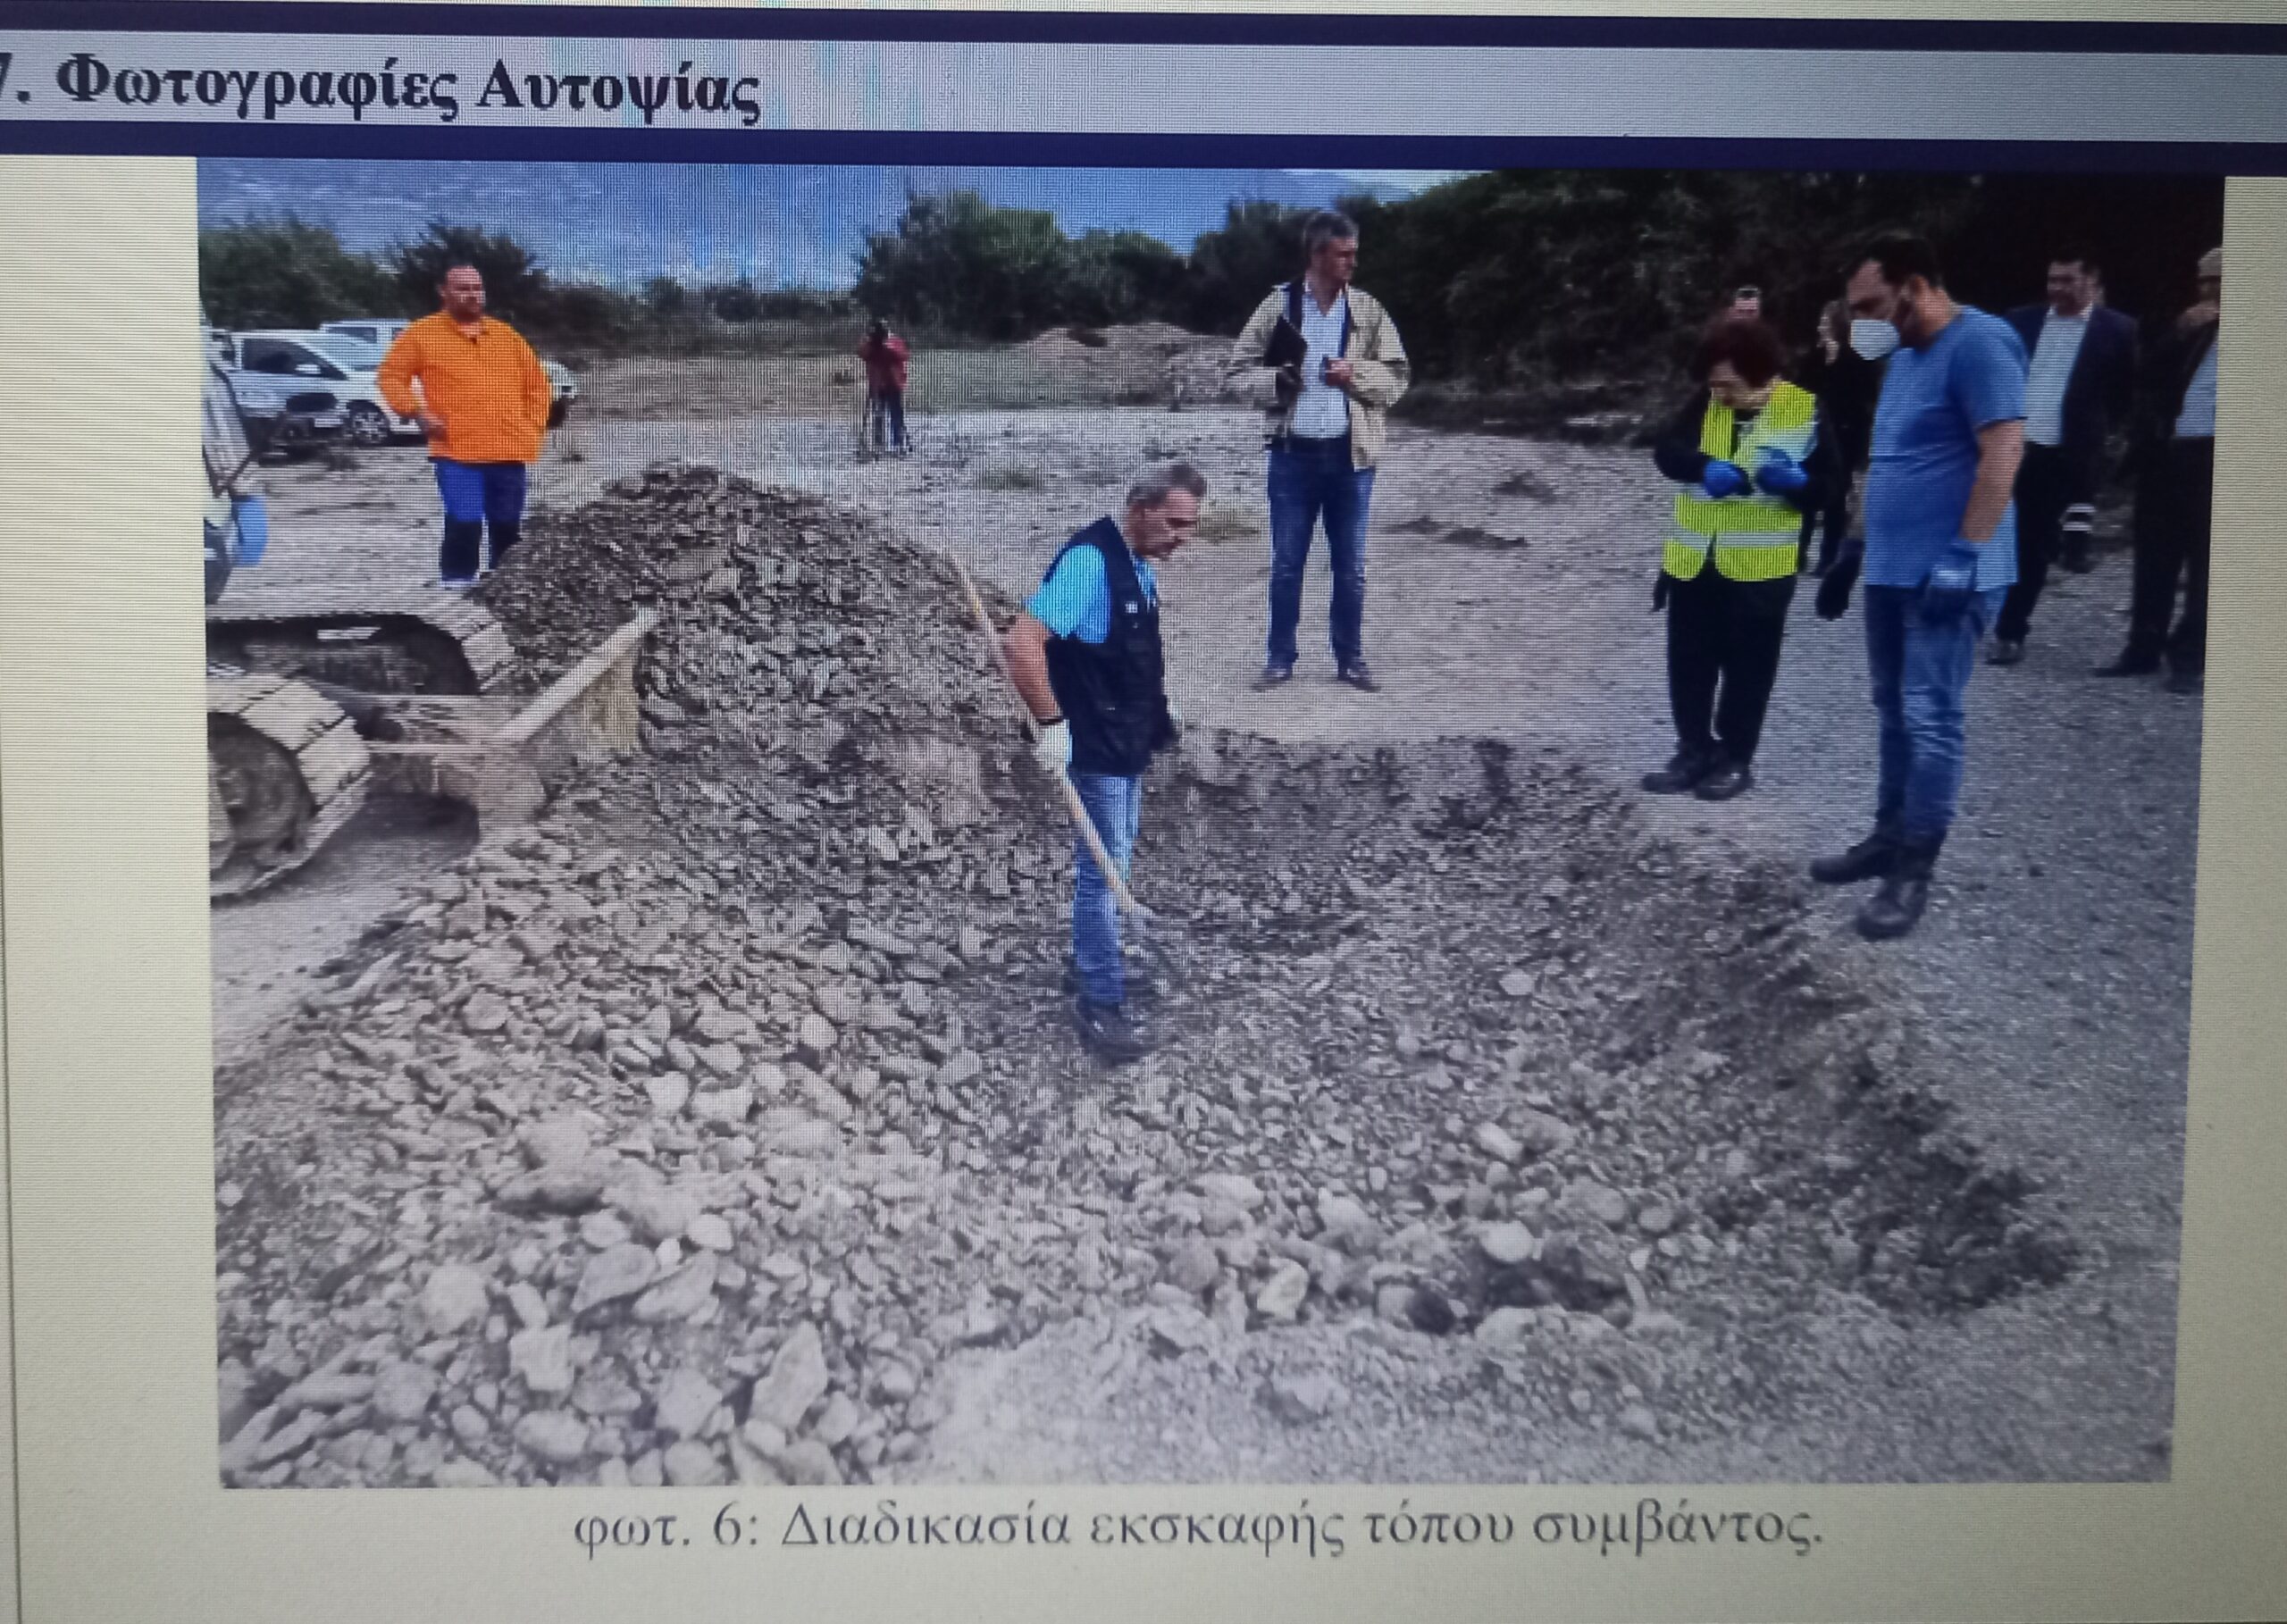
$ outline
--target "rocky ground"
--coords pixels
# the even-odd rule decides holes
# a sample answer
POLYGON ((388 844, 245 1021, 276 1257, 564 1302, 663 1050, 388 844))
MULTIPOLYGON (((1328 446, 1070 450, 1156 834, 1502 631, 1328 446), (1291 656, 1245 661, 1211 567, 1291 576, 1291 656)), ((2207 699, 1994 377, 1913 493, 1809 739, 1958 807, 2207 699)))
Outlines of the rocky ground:
MULTIPOLYGON (((1161 917, 1142 954, 1160 1050, 1143 1067, 1101 1072, 1060 1022, 1066 849, 926 523, 978 512, 963 465, 900 465, 893 531, 808 496, 621 456, 562 465, 525 555, 486 590, 538 675, 569 660, 640 602, 666 609, 649 648, 644 755, 584 764, 541 820, 407 887, 291 1017, 217 1073, 223 1471, 234 1484, 1183 1478, 1753 1479, 2148 1476, 2166 1470, 2191 786, 2177 735, 2080 712, 2123 766, 2099 796, 2066 764, 2033 814, 1983 812, 2010 836, 1964 841, 1958 905, 1912 951, 1884 957, 1837 942, 1834 899, 1807 897, 1792 843, 1855 824, 1847 735, 1806 745, 1770 794, 1712 831, 1707 810, 1638 805, 1617 770, 1656 727, 1615 739, 1603 695, 1537 738, 1492 725, 1481 688, 1455 690, 1447 727, 1402 704, 1344 726, 1324 694, 1252 729, 1219 688, 1180 758, 1153 781, 1138 883, 1161 917), (2139 816, 2160 854, 2126 866, 2084 833, 2090 817, 2139 816)), ((1571 569, 1583 615, 1557 653, 1642 686, 1611 657, 1650 634, 1617 542, 1571 569)), ((1783 696, 1773 733, 1813 731, 1850 679, 1837 636, 1804 657, 1815 677, 1783 696)), ((987 576, 1021 585, 1024 536, 1052 530, 1018 495, 974 554, 987 576)), ((1423 509, 1447 558, 1431 584, 1495 575, 1472 514, 1423 509)), ((1204 572, 1199 646, 1240 612, 1252 565, 1235 547, 1204 572)), ((1539 478, 1619 483, 1618 454, 1534 451, 1539 478)), ((1551 532, 1596 529, 1595 513, 1551 507, 1519 577, 1566 566, 1551 532)), ((2059 647, 2110 634, 2069 592, 2056 618, 2059 647)), ((334 485, 336 500, 402 501, 409 476, 334 485)))

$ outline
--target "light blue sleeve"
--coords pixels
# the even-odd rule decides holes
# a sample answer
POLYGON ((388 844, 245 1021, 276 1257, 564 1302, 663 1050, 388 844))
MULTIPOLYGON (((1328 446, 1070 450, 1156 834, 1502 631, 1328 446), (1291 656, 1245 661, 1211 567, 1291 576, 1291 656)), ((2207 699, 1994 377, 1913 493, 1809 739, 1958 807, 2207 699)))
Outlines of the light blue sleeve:
POLYGON ((1071 547, 1026 605, 1026 611, 1059 637, 1076 636, 1084 642, 1101 643, 1106 639, 1110 624, 1109 595, 1103 557, 1092 545, 1071 547))
POLYGON ((2022 342, 2012 329, 1996 318, 1978 322, 1966 333, 1948 381, 1956 406, 1973 430, 1981 430, 1994 423, 2022 419, 2025 414, 2025 388, 2028 367, 2022 342))

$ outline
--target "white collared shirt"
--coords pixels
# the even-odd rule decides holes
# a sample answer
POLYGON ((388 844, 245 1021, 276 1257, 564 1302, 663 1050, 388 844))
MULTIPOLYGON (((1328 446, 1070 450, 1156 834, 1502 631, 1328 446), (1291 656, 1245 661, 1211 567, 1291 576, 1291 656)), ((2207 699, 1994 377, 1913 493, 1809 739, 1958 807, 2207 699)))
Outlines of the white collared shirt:
POLYGON ((2073 367, 2090 326, 2090 309, 2073 316, 2062 315, 2052 307, 2046 314, 2026 377, 2024 436, 2027 442, 2046 447, 2057 447, 2064 439, 2063 406, 2073 367))
POLYGON ((2219 345, 2212 340, 2188 385, 2173 434, 2179 439, 2215 439, 2219 345))
POLYGON ((1303 364, 1303 391, 1297 401, 1288 432, 1299 439, 1338 439, 1349 431, 1348 398, 1341 389, 1324 381, 1322 374, 1324 361, 1341 356, 1343 332, 1349 313, 1346 288, 1329 309, 1321 313, 1315 297, 1305 282, 1301 296, 1301 329, 1309 349, 1303 364))

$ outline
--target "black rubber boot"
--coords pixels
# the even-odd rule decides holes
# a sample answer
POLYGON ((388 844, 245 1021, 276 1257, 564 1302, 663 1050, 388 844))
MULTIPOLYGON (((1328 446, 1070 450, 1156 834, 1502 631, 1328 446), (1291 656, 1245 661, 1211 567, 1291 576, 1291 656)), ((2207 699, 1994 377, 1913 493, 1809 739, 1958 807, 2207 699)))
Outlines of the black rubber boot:
POLYGON ((494 522, 488 524, 490 548, 490 568, 496 570, 501 567, 520 540, 521 527, 519 523, 505 523, 494 522))
POLYGON ((1837 885, 1856 883, 1870 879, 1886 878, 1890 875, 1900 852, 1900 841, 1896 832, 1878 825, 1873 833, 1841 854, 1813 860, 1809 870, 1811 878, 1819 883, 1837 885))
POLYGON ((1914 929, 1926 908, 1937 853, 1934 847, 1902 842, 1891 870, 1873 896, 1859 910, 1855 924, 1860 934, 1872 942, 1904 937, 1914 929))

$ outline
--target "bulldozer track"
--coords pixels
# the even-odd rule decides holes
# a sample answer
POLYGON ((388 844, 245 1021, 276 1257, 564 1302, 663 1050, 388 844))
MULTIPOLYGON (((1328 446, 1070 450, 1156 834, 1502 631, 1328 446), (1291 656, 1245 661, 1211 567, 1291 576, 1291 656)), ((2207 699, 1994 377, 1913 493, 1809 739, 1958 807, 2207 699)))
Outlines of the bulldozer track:
POLYGON ((304 683, 272 673, 210 674, 207 682, 210 777, 210 899, 236 898, 259 890, 309 861, 363 807, 371 774, 371 756, 346 713, 304 683))
POLYGON ((378 597, 370 593, 297 598, 290 605, 264 607, 226 602, 210 607, 207 615, 209 651, 230 663, 336 682, 344 687, 378 692, 492 694, 514 691, 519 670, 515 650, 497 621, 482 607, 452 595, 425 591, 378 597))

